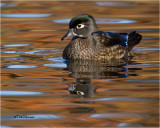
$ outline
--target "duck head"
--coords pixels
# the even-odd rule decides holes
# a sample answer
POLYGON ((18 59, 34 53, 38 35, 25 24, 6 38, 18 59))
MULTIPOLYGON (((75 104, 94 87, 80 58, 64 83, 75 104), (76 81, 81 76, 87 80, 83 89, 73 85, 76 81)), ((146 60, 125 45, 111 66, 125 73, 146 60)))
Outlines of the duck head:
POLYGON ((74 35, 72 36, 76 36, 82 38, 87 38, 92 35, 90 34, 99 28, 97 26, 95 20, 91 15, 85 14, 81 14, 79 15, 78 15, 72 18, 69 24, 69 29, 67 33, 60 39, 63 40, 68 37, 74 35))

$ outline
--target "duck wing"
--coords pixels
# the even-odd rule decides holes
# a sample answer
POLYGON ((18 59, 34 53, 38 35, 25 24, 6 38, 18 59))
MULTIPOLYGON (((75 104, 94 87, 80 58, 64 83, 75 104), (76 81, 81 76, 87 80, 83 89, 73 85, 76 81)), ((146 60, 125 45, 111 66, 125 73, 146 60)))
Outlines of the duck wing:
POLYGON ((117 44, 121 45, 125 47, 129 47, 128 48, 129 53, 133 48, 135 45, 139 44, 142 39, 142 36, 138 33, 136 31, 132 31, 132 32, 128 34, 126 33, 116 33, 106 32, 107 36, 106 37, 110 39, 110 40, 113 44, 117 44))
POLYGON ((92 33, 92 36, 96 45, 102 44, 107 47, 108 46, 112 46, 117 44, 120 45, 125 46, 123 47, 127 46, 128 36, 128 34, 124 33, 122 33, 118 34, 120 33, 105 32, 101 31, 97 31, 97 32, 92 33))
POLYGON ((115 45, 116 44, 121 45, 125 47, 129 44, 127 43, 128 41, 128 34, 126 33, 118 33, 106 32, 106 37, 108 41, 109 41, 112 46, 112 44, 115 45))
POLYGON ((116 33, 108 32, 99 31, 92 33, 93 40, 94 39, 95 39, 94 43, 95 41, 97 45, 102 44, 107 47, 109 46, 120 45, 124 47, 128 47, 128 51, 130 52, 133 48, 135 45, 139 44, 142 38, 142 36, 138 33, 135 31, 132 32, 128 34, 126 33, 116 33))

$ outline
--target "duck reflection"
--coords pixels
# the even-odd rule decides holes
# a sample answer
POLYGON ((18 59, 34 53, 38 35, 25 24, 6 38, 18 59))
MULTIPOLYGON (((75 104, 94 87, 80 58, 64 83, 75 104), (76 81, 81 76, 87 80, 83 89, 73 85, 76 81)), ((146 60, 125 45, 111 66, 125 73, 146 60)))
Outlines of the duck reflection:
POLYGON ((96 89, 93 85, 92 87, 91 80, 90 78, 77 78, 76 80, 76 84, 70 85, 69 85, 68 89, 72 97, 90 97, 95 93, 96 89))
POLYGON ((132 63, 133 62, 127 59, 118 59, 114 60, 102 61, 84 60, 70 60, 66 61, 67 66, 66 70, 67 70, 71 72, 69 76, 77 79, 75 84, 69 85, 68 90, 70 93, 72 97, 91 97, 96 91, 96 87, 92 86, 91 81, 91 79, 108 79, 123 78, 127 78, 128 76, 128 68, 124 67, 127 65, 132 63))

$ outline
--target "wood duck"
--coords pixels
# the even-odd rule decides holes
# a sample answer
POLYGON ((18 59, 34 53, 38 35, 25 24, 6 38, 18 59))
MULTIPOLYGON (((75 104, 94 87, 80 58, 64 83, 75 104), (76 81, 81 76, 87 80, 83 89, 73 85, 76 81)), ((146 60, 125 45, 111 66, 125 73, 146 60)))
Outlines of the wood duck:
POLYGON ((134 31, 128 34, 126 33, 115 33, 109 32, 97 31, 98 29, 95 19, 90 15, 86 14, 81 14, 72 18, 69 24, 69 29, 67 33, 60 39, 63 40, 72 35, 73 35, 73 37, 70 42, 66 47, 63 52, 63 58, 70 59, 79 59, 98 60, 103 60, 118 59, 127 57, 135 45, 139 44, 142 38, 142 36, 134 31))

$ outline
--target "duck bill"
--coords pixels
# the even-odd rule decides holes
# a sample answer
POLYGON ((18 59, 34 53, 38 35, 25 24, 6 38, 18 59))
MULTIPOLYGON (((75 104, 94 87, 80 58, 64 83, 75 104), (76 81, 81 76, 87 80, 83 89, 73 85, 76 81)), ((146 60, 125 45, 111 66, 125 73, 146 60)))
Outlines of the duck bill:
POLYGON ((62 42, 65 38, 67 38, 73 35, 72 32, 72 30, 70 28, 67 33, 61 38, 62 42))

